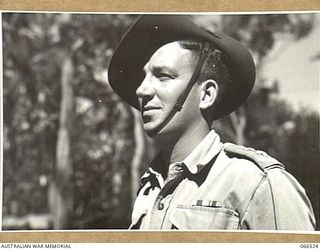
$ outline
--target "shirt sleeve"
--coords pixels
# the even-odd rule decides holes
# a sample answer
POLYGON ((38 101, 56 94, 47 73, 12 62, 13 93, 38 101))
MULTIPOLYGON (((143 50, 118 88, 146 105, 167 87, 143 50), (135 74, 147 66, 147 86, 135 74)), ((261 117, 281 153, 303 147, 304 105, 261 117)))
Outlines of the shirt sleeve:
POLYGON ((279 168, 276 168, 268 170, 264 178, 260 183, 250 201, 246 211, 241 221, 241 228, 255 230, 314 230, 315 226, 315 219, 312 207, 303 187, 298 182, 294 177, 284 170, 279 168))

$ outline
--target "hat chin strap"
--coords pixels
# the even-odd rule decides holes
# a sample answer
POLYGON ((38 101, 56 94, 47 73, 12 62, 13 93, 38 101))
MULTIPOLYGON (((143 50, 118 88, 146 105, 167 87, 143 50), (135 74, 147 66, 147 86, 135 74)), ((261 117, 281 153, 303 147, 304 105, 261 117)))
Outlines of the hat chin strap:
POLYGON ((192 88, 198 78, 204 63, 207 58, 209 50, 209 42, 205 42, 203 49, 201 50, 199 59, 197 65, 189 82, 185 90, 182 94, 178 99, 172 110, 161 124, 150 133, 148 134, 151 136, 158 134, 171 120, 176 113, 176 112, 180 112, 182 109, 182 107, 192 88))

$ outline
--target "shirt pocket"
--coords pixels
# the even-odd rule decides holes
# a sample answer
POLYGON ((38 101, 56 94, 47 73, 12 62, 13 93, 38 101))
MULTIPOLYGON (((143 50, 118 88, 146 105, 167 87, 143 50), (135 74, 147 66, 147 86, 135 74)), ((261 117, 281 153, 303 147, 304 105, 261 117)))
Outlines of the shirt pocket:
POLYGON ((172 228, 184 230, 235 230, 239 228, 239 216, 237 212, 228 208, 220 207, 211 207, 183 205, 178 205, 173 211, 170 216, 170 221, 172 224, 172 228))

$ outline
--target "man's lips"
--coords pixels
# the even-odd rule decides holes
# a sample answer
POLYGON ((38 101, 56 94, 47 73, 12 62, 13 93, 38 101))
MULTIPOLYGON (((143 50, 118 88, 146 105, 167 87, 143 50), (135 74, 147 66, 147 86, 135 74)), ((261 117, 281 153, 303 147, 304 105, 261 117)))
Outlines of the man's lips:
POLYGON ((143 116, 143 121, 145 122, 149 122, 151 118, 154 114, 156 112, 160 109, 159 107, 151 106, 144 106, 143 108, 142 106, 141 112, 142 118, 143 116))
POLYGON ((155 110, 160 109, 159 107, 151 106, 146 106, 142 107, 142 112, 151 110, 155 110))

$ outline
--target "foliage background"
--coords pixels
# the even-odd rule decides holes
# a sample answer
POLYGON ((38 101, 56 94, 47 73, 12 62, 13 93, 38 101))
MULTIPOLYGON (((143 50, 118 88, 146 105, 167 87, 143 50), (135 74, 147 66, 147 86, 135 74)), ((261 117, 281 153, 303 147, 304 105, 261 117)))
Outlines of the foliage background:
MULTIPOLYGON (((113 51, 123 34, 135 19, 137 15, 124 15, 36 13, 3 13, 3 77, 4 129, 3 148, 4 152, 3 173, 3 229, 126 229, 130 222, 130 213, 139 177, 154 154, 152 142, 142 133, 138 115, 117 97, 107 83, 107 68, 113 51)), ((319 223, 319 113, 302 108, 294 111, 286 101, 278 98, 280 81, 267 85, 268 76, 263 75, 268 56, 279 39, 279 34, 286 34, 292 43, 306 36, 314 29, 320 29, 314 14, 194 16, 194 20, 212 29, 225 32, 243 41, 250 49, 254 55, 258 73, 255 89, 249 100, 235 113, 217 122, 214 127, 225 141, 231 141, 264 150, 284 163, 288 171, 294 175, 305 188, 311 200, 319 223)), ((319 53, 314 57, 319 61, 319 53)))

